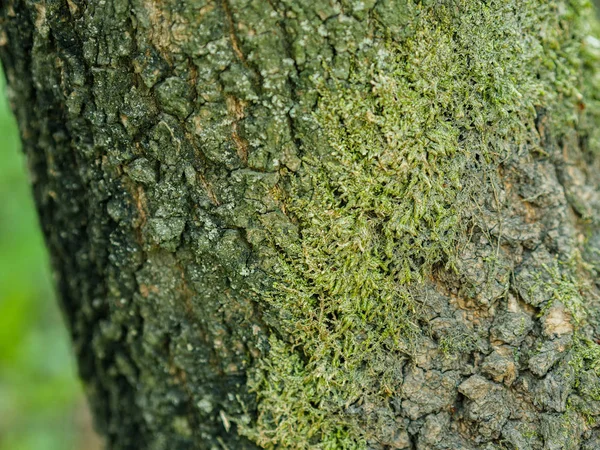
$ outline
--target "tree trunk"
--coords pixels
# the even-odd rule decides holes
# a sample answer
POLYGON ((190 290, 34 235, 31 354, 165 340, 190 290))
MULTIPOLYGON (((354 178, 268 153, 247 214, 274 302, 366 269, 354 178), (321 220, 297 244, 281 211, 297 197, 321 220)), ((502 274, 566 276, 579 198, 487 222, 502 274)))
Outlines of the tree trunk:
POLYGON ((111 449, 567 449, 600 449, 600 370, 598 272, 600 268, 600 40, 594 38, 595 16, 584 0, 188 0, 4 0, 0 6, 0 51, 30 168, 35 196, 85 387, 99 428, 111 449))

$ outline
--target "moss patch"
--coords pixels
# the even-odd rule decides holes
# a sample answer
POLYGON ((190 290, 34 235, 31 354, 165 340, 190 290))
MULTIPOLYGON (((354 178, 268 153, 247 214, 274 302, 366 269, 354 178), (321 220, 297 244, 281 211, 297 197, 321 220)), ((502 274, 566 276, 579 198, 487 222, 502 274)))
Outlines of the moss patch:
MULTIPOLYGON (((392 440, 398 437, 384 429, 401 429, 387 400, 401 393, 402 369, 420 335, 419 312, 411 293, 413 286, 429 276, 434 265, 452 269, 457 246, 467 240, 466 218, 504 160, 517 148, 541 149, 535 123, 538 109, 545 109, 553 131, 559 134, 575 123, 578 114, 581 41, 585 6, 583 2, 513 1, 474 2, 466 0, 443 5, 408 1, 386 2, 403 32, 391 34, 374 12, 360 16, 369 21, 370 36, 350 46, 342 67, 324 67, 325 77, 314 79, 319 98, 314 117, 326 142, 325 149, 307 149, 299 174, 290 178, 280 200, 298 228, 301 245, 293 244, 272 232, 277 278, 266 301, 277 322, 278 334, 271 337, 269 354, 259 362, 250 383, 258 398, 259 420, 251 427, 241 427, 243 432, 264 448, 332 449, 365 448, 371 436, 392 440)), ((338 35, 344 35, 344 13, 330 20, 338 21, 338 35)), ((277 227, 265 220, 266 229, 277 227)))

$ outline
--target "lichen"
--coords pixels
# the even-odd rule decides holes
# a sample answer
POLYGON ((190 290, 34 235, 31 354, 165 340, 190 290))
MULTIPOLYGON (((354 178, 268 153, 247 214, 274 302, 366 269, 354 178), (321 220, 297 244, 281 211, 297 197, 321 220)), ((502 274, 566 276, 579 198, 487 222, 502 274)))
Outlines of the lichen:
MULTIPOLYGON (((578 120, 580 55, 586 1, 462 2, 447 4, 408 1, 390 2, 403 32, 391 33, 371 11, 370 36, 340 46, 340 65, 322 68, 328 76, 313 78, 319 97, 313 117, 327 146, 324 151, 309 151, 298 174, 288 176, 282 209, 298 227, 302 245, 271 235, 276 279, 265 300, 278 325, 278 334, 271 335, 269 355, 260 360, 249 382, 257 396, 259 414, 257 423, 240 431, 265 448, 364 448, 373 436, 386 440, 378 424, 386 419, 390 406, 370 410, 370 404, 389 405, 389 398, 401 392, 402 367, 423 330, 412 287, 431 277, 434 269, 455 271, 456 249, 468 240, 469 221, 481 190, 487 190, 499 167, 518 148, 541 151, 540 137, 535 125, 539 110, 544 109, 554 131, 558 135, 578 120)), ((324 14, 339 25, 334 36, 353 36, 351 24, 344 35, 344 17, 324 14)))

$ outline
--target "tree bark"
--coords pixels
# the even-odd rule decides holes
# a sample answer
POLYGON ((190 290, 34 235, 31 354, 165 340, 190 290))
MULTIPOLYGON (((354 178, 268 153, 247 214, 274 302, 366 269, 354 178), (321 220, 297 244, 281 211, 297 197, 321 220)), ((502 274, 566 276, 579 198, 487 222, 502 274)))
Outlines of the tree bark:
POLYGON ((422 0, 100 0, 4 0, 0 6, 0 52, 31 173, 34 193, 83 380, 98 427, 111 449, 243 449, 262 448, 335 449, 600 449, 600 369, 598 275, 600 268, 600 72, 600 44, 593 12, 584 0, 422 0))

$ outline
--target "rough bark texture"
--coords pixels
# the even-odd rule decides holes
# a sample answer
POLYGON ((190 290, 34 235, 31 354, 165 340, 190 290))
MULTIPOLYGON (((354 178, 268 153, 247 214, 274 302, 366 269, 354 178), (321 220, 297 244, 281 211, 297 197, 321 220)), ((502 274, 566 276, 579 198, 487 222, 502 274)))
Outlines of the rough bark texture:
POLYGON ((83 378, 98 425, 112 449, 246 449, 257 448, 374 449, 600 449, 600 360, 597 275, 600 268, 600 74, 600 42, 594 36, 593 13, 585 1, 509 0, 339 0, 4 0, 0 5, 0 51, 31 172, 36 199, 83 378))

